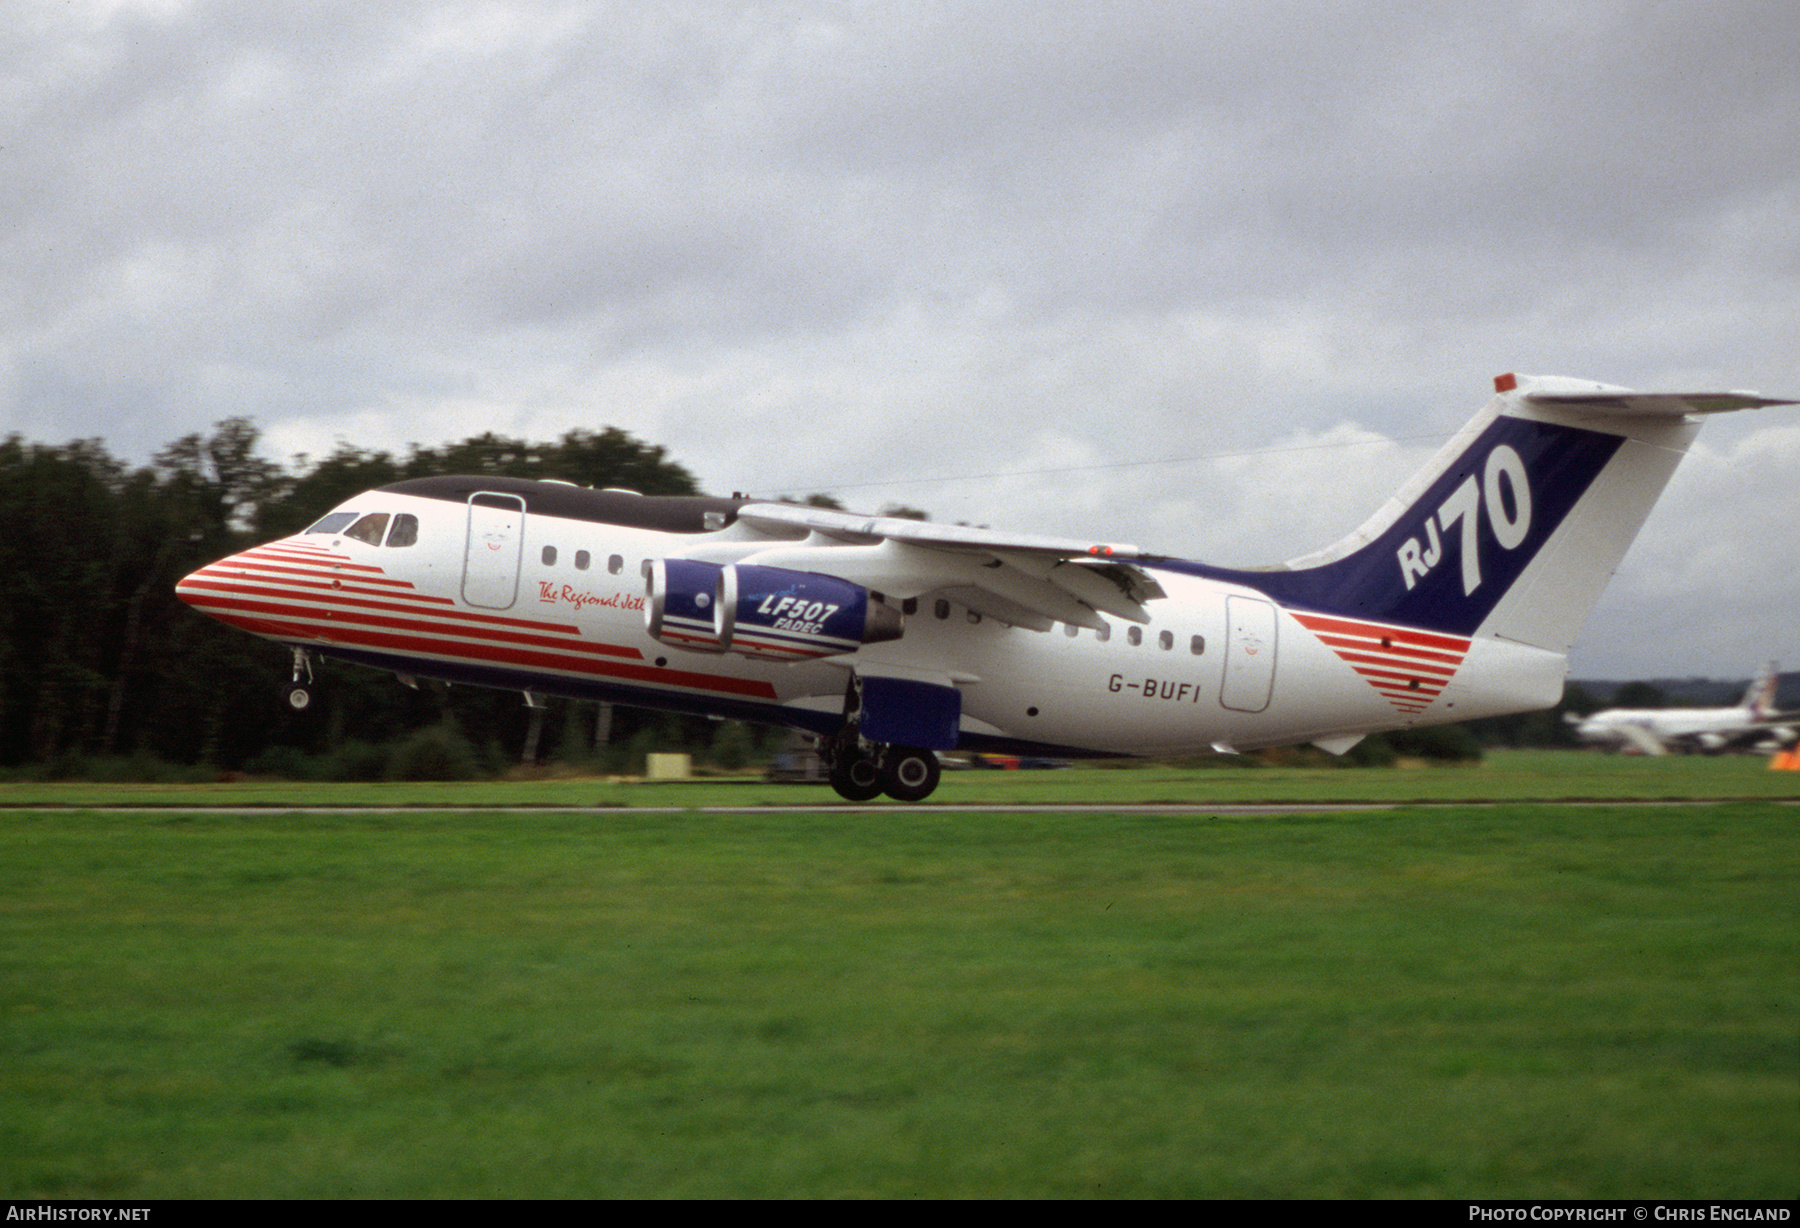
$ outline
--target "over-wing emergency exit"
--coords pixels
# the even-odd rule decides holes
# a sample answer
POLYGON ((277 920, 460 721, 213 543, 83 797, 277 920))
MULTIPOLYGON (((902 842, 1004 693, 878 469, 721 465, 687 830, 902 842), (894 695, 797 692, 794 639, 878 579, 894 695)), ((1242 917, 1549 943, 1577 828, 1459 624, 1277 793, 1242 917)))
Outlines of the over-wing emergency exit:
POLYGON ((400 674, 788 725, 819 734, 833 785, 844 798, 922 800, 938 784, 938 752, 960 748, 1065 757, 1226 752, 1305 742, 1342 754, 1368 733, 1550 707, 1560 698, 1570 645, 1707 413, 1790 403, 1750 393, 1642 393, 1583 380, 1501 375, 1490 403, 1366 523, 1327 549, 1261 571, 1222 568, 1111 543, 1047 538, 731 498, 663 497, 497 477, 431 477, 396 483, 352 498, 302 533, 229 557, 185 577, 177 592, 193 608, 291 648, 296 666, 288 702, 304 706, 314 656, 343 658, 400 674))

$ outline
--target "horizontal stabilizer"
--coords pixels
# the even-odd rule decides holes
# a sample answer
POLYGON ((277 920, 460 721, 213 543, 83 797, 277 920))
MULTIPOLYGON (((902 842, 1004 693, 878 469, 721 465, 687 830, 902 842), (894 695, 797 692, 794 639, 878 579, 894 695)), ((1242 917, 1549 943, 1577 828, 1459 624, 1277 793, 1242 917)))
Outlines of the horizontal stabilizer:
POLYGON ((1497 376, 1494 387, 1501 393, 1517 391, 1526 402, 1580 412, 1634 417, 1706 414, 1796 404, 1792 401, 1766 397, 1757 392, 1743 391, 1643 392, 1591 381, 1554 377, 1511 375, 1497 376))

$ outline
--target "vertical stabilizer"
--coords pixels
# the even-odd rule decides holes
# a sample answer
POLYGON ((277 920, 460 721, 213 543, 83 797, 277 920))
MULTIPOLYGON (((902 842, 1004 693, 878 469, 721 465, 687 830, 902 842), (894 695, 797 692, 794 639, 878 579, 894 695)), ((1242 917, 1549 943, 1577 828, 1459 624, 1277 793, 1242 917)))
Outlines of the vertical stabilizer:
POLYGON ((1778 683, 1778 663, 1770 660, 1751 683, 1739 705, 1750 712, 1752 720, 1760 722, 1773 719, 1776 711, 1775 699, 1778 683))
POLYGON ((1366 523, 1329 548, 1262 572, 1204 568, 1205 574, 1256 587, 1292 608, 1472 637, 1489 637, 1565 654, 1698 430, 1701 414, 1788 403, 1749 393, 1642 393, 1587 381, 1507 375, 1496 379, 1496 397, 1366 523))

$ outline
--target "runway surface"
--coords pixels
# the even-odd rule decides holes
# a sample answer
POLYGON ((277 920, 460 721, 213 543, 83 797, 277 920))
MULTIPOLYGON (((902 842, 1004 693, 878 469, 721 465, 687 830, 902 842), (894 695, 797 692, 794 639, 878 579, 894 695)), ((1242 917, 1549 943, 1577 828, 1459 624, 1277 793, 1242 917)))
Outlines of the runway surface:
MULTIPOLYGON (((1651 799, 1462 800, 1385 802, 1193 803, 1068 803, 958 804, 834 803, 801 805, 705 806, 490 806, 468 805, 337 806, 280 805, 250 806, 161 804, 120 806, 46 805, 0 806, 0 814, 78 812, 117 814, 185 814, 246 816, 442 814, 468 813, 614 816, 692 814, 725 815, 789 814, 869 814, 903 818, 939 814, 1097 814, 1242 817, 1313 813, 1347 813, 1426 808, 1528 805, 1540 807, 1651 806, 1711 805, 1743 798, 1694 798, 1690 799, 1651 799)), ((1800 799, 1767 798, 1754 800, 1800 805, 1800 799)))

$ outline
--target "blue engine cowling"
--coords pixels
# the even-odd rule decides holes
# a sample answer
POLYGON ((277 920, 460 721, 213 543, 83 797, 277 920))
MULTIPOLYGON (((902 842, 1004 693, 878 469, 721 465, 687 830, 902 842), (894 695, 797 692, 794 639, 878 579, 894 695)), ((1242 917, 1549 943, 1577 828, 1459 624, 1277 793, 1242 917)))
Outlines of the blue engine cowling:
POLYGON ((899 612, 873 598, 867 589, 831 576, 756 565, 720 565, 677 559, 653 560, 647 568, 646 622, 651 635, 664 643, 694 651, 735 653, 764 660, 798 661, 852 652, 862 645, 896 639, 904 632, 899 612))
POLYGON ((678 559, 659 559, 646 562, 644 569, 647 584, 645 610, 647 629, 653 638, 672 646, 693 651, 718 653, 723 651, 716 627, 715 607, 722 568, 715 564, 678 559))
POLYGON ((850 652, 864 644, 898 639, 904 630, 900 612, 872 598, 867 589, 835 577, 780 568, 741 564, 722 567, 719 583, 715 628, 724 650, 766 660, 804 660, 850 652))

